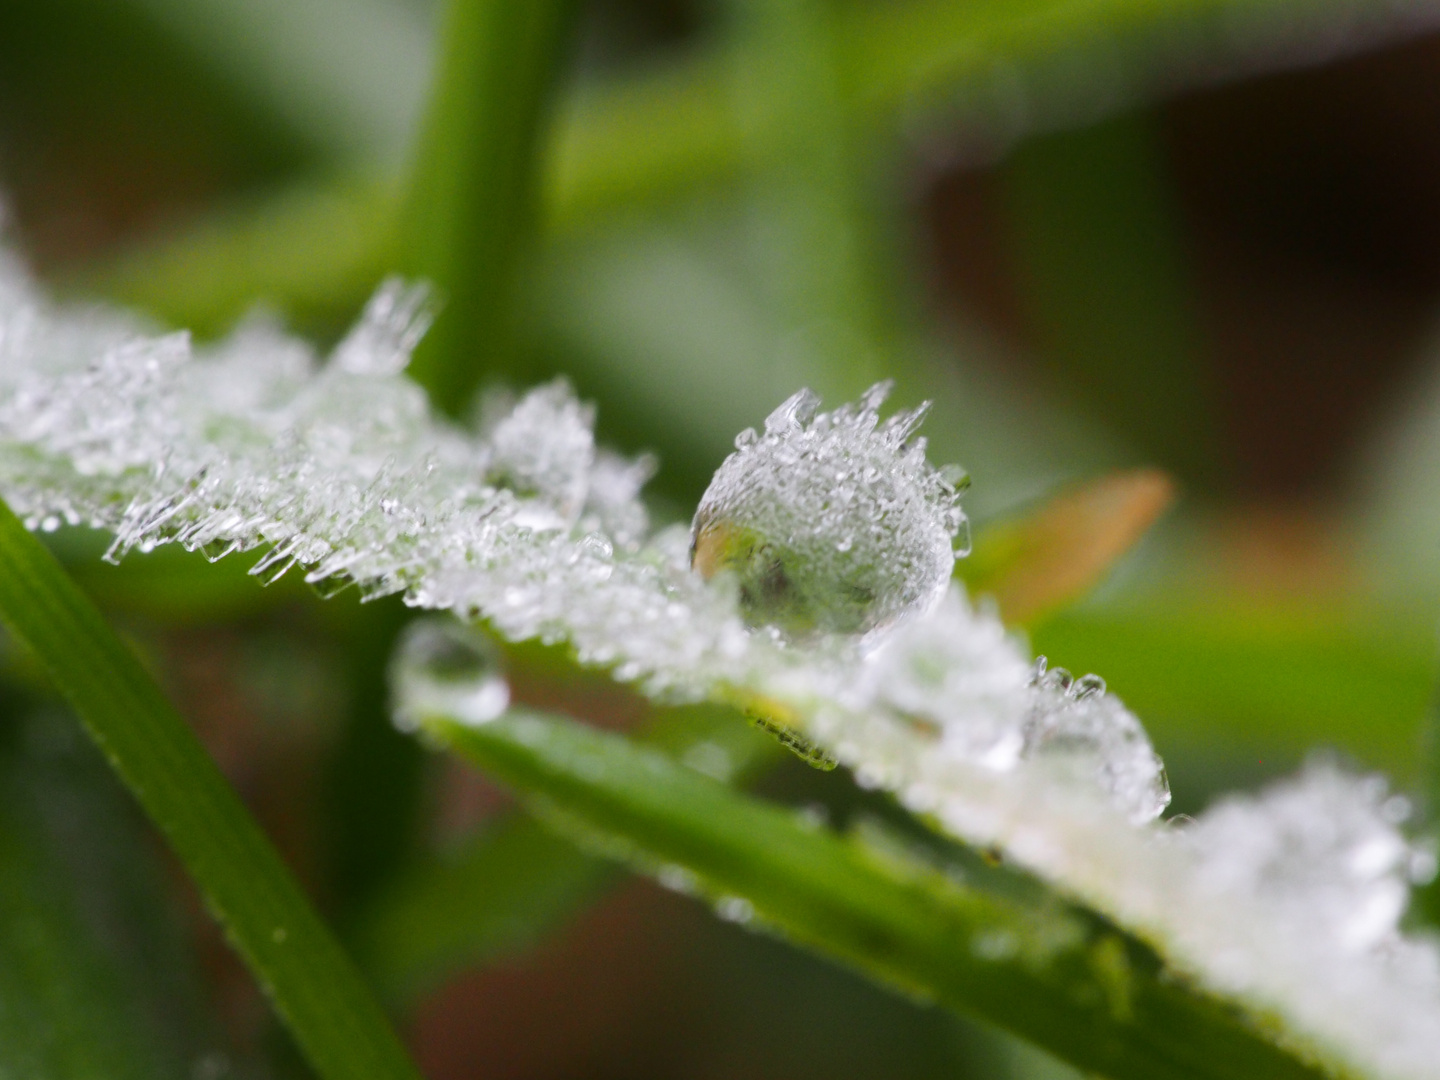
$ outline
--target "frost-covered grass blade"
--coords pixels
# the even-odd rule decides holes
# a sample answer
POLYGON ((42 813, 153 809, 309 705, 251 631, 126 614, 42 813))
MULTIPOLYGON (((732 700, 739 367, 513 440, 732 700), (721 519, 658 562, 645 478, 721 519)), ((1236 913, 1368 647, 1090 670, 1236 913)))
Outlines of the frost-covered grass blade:
MULTIPOLYGON (((689 529, 651 529, 639 492, 654 463, 621 459, 595 446, 592 411, 557 381, 515 400, 493 399, 478 430, 437 419, 403 369, 424 317, 423 295, 393 282, 376 294, 364 319, 322 364, 307 346, 257 323, 221 346, 195 354, 182 337, 150 338, 116 316, 52 310, 13 267, 1 267, 0 484, 34 528, 82 522, 116 533, 115 554, 174 541, 214 557, 259 548, 262 579, 296 571, 325 592, 354 583, 368 597, 400 592, 411 605, 450 611, 510 639, 567 645, 580 663, 605 669, 659 701, 708 701, 752 708, 954 838, 992 849, 1150 944, 1176 974, 1283 1024, 1292 1042, 1377 1075, 1428 1079, 1440 1054, 1440 958, 1433 944, 1400 933, 1409 884, 1433 869, 1399 830, 1408 809, 1378 782, 1322 765, 1258 798, 1230 802, 1188 830, 1155 824, 1169 797, 1162 765, 1138 719, 1098 679, 1043 664, 949 579, 961 522, 954 475, 928 463, 913 410, 882 417, 883 385, 855 403, 820 413, 813 395, 797 394, 736 443, 689 529)), ((400 715, 412 720, 436 709, 488 721, 505 705, 489 675, 486 686, 401 689, 400 715)))
POLYGON ((543 817, 674 886, 682 883, 715 902, 722 915, 755 923, 851 964, 902 990, 984 1017, 1023 1035, 1085 1069, 1121 1080, 1317 1078, 1331 1074, 1277 1047, 1261 1023, 1171 977, 1151 952, 1102 921, 1057 901, 1032 906, 1005 900, 952 879, 931 866, 806 823, 791 812, 746 797, 660 754, 554 716, 517 711, 480 726, 441 716, 426 716, 423 728, 471 761, 520 790, 543 817))

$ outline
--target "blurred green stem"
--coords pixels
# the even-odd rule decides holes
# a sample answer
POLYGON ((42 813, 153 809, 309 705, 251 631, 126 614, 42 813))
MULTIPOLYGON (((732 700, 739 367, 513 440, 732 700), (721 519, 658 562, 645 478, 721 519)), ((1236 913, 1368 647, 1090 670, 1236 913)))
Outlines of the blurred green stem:
POLYGON ((536 232, 541 135, 572 10, 570 0, 449 0, 442 28, 442 56, 408 191, 403 269, 434 284, 441 311, 433 329, 418 349, 410 370, 440 409, 457 416, 467 407, 483 371, 508 371, 515 330, 513 309, 522 268, 536 232))
POLYGON ((771 264, 775 308, 789 328, 793 346, 813 353, 816 371, 839 373, 844 385, 833 388, 837 394, 854 394, 875 380, 882 366, 881 288, 873 269, 874 238, 870 234, 838 63, 835 15, 830 5, 812 0, 741 0, 736 11, 739 44, 730 50, 735 106, 751 166, 752 185, 763 212, 770 211, 765 237, 775 248, 771 264))
POLYGON ((586 839, 601 850, 718 902, 722 915, 756 923, 867 972, 874 979, 996 1023, 1079 1066, 1121 1080, 1314 1079, 1339 1073, 1295 1056, 1277 1043, 1285 1033, 1173 976, 1152 951, 1109 924, 1042 892, 1028 900, 984 890, 906 852, 877 846, 858 833, 845 837, 797 818, 793 811, 746 796, 645 746, 559 717, 517 709, 484 725, 470 725, 436 714, 421 719, 432 738, 526 795, 551 824, 586 839))

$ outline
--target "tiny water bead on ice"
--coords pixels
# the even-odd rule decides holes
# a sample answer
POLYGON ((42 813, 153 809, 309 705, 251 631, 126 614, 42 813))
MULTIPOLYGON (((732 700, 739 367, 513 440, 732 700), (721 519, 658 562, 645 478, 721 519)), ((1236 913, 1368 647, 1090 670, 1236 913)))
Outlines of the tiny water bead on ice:
POLYGON ((1088 773, 1137 824, 1155 819, 1170 803, 1171 795, 1165 770, 1138 719, 1107 693, 1105 681, 1094 673, 1075 678, 1064 667, 1049 668, 1046 656, 1036 658, 1030 683, 1031 705, 1023 727, 1023 758, 1049 762, 1088 773))
POLYGON ((749 429, 736 439, 736 449, 720 467, 700 503, 692 525, 691 566, 707 579, 724 572, 735 576, 746 619, 753 625, 772 625, 794 639, 816 633, 862 634, 890 624, 908 613, 926 610, 943 594, 953 571, 957 539, 967 524, 957 500, 960 472, 935 469, 925 459, 925 439, 911 437, 925 414, 925 407, 897 413, 882 423, 878 412, 891 386, 883 382, 869 389, 859 401, 818 415, 819 398, 807 389, 795 394, 767 418, 763 435, 749 429))
POLYGON ((510 695, 496 647, 479 630, 448 617, 426 617, 411 623, 404 631, 394 653, 389 672, 397 726, 406 731, 417 731, 427 716, 440 715, 477 726, 499 718, 509 706, 510 695))

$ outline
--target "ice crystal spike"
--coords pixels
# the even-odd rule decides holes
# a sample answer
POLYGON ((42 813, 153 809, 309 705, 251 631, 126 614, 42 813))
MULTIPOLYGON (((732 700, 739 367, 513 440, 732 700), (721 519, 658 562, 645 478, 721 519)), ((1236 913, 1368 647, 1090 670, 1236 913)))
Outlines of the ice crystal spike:
POLYGON ((898 413, 877 429, 879 409, 890 387, 882 383, 870 388, 858 404, 817 415, 819 399, 808 390, 795 394, 768 417, 763 437, 743 437, 715 475, 695 515, 692 527, 692 566, 708 579, 725 570, 736 577, 743 609, 751 623, 775 625, 794 639, 816 632, 864 634, 931 607, 944 591, 954 566, 953 539, 963 519, 952 484, 924 459, 923 447, 905 445, 922 412, 898 413))
POLYGON ((577 401, 568 384, 562 378, 529 393, 495 424, 489 436, 492 457, 486 476, 491 484, 509 489, 524 497, 538 497, 559 511, 557 525, 570 525, 578 518, 586 498, 596 454, 593 435, 594 409, 577 401))
POLYGON ((407 366, 413 349, 429 327, 432 315, 428 305, 428 289, 417 286, 408 286, 396 277, 384 283, 369 302, 360 322, 337 349, 332 362, 340 370, 352 375, 385 376, 396 374, 407 366))
POLYGON ((403 730, 416 730, 427 714, 445 715, 476 726, 499 718, 509 706, 510 697, 496 648, 483 634, 448 617, 429 617, 412 622, 403 632, 390 667, 390 680, 396 704, 395 720, 403 730))

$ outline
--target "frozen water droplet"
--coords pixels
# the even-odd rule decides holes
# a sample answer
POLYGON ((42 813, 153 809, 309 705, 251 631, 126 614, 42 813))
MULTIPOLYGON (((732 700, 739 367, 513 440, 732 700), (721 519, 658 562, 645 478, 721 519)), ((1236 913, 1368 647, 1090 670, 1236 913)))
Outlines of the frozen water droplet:
POLYGON ((796 639, 814 633, 867 633, 934 604, 947 587, 954 564, 953 538, 963 522, 953 487, 925 461, 919 444, 903 442, 919 419, 919 411, 899 414, 878 427, 878 409, 889 387, 878 383, 857 403, 817 416, 818 397, 806 390, 792 396, 766 420, 764 436, 737 439, 737 450, 722 464, 700 504, 692 526, 691 565, 707 579, 723 571, 737 578, 743 611, 752 626, 769 625, 796 639))
POLYGON ((1033 696, 1029 716, 1024 725, 1021 758, 1045 762, 1065 772, 1088 773, 1136 823, 1155 819, 1170 801, 1168 782, 1162 765, 1138 721, 1118 700, 1106 694, 1104 680, 1091 674, 1076 680, 1064 667, 1049 668, 1045 656, 1035 659, 1030 681, 1033 696))
POLYGON ((415 730, 426 716, 436 714, 478 726, 501 716, 509 706, 509 691, 494 645, 477 630, 451 618, 438 617, 415 620, 403 632, 389 671, 395 710, 395 723, 404 730, 415 730))
POLYGON ((1063 667, 1056 667, 1048 670, 1040 680, 1040 685, 1046 688, 1063 692, 1069 692, 1073 679, 1071 673, 1063 667))
POLYGON ((697 894, 699 890, 699 881, 695 874, 686 868, 675 864, 667 864, 660 867, 656 874, 657 881, 662 887, 682 895, 692 896, 697 894))
POLYGON ((952 548, 955 558, 966 558, 972 553, 972 535, 969 521, 962 516, 957 524, 952 548))
POLYGON ((948 484, 958 493, 962 493, 968 490, 971 485, 971 478, 969 472, 962 466, 953 463, 941 466, 938 471, 943 481, 948 484))
POLYGON ((753 903, 744 898, 731 896, 722 898, 716 902, 715 908, 717 915, 723 920, 743 925, 748 923, 753 919, 754 913, 753 903))

